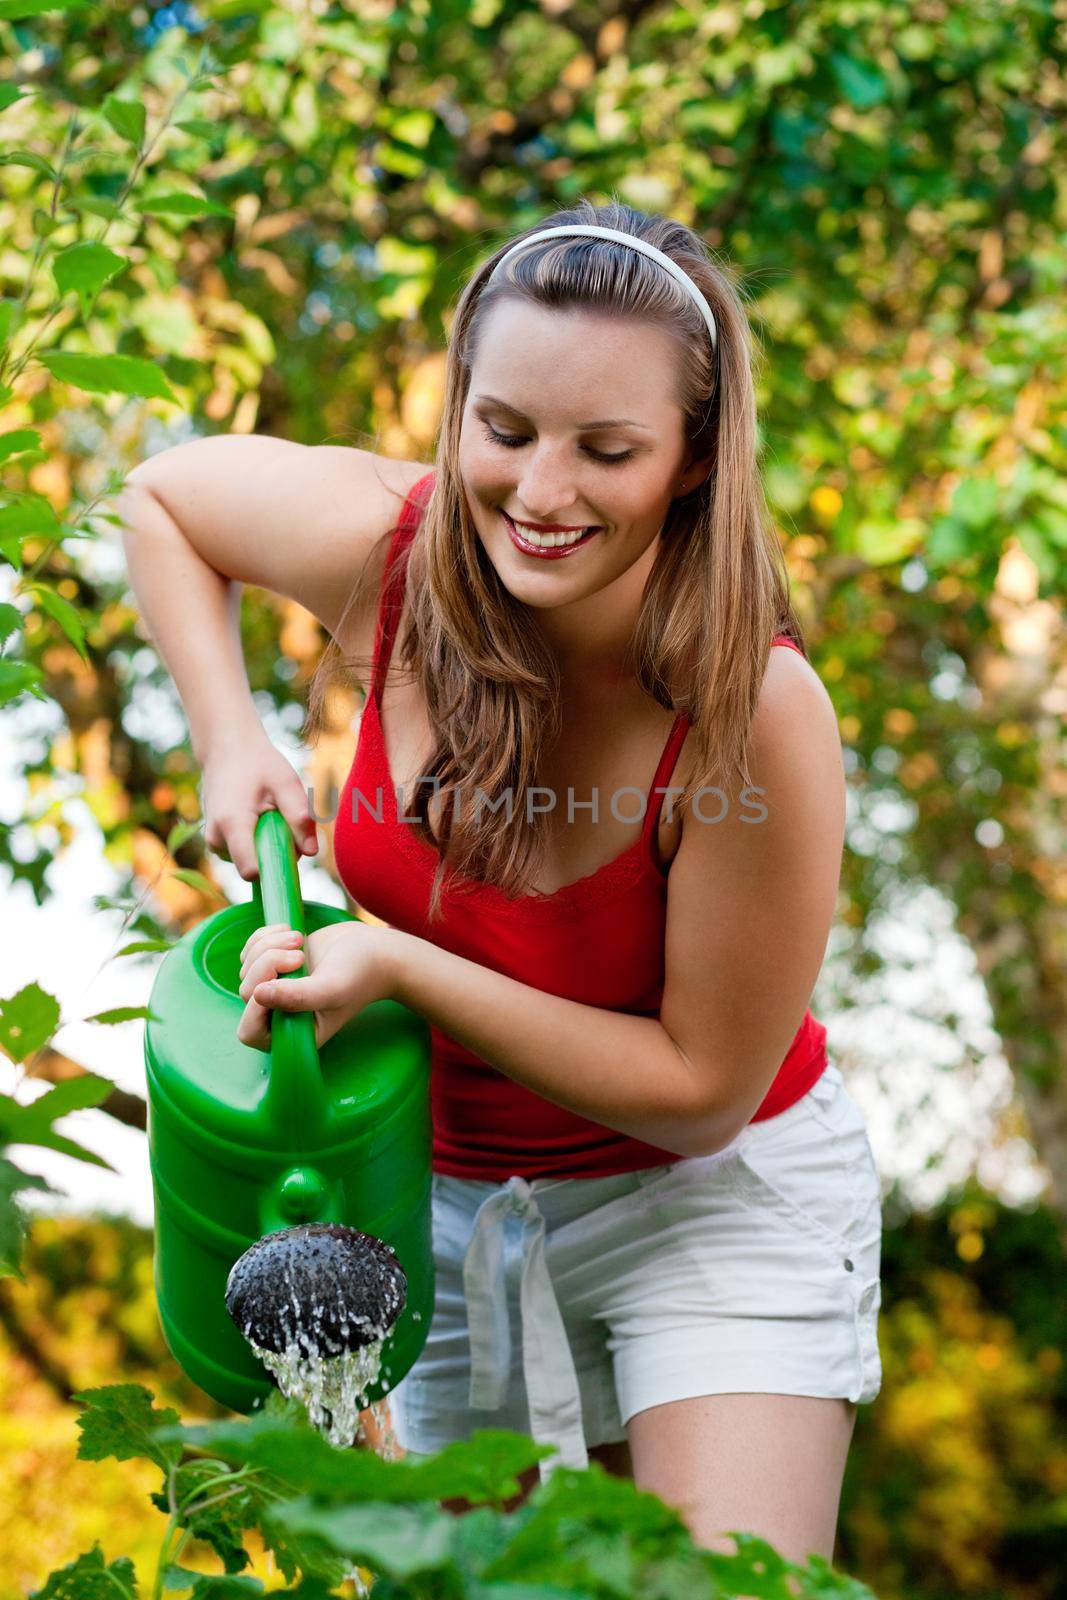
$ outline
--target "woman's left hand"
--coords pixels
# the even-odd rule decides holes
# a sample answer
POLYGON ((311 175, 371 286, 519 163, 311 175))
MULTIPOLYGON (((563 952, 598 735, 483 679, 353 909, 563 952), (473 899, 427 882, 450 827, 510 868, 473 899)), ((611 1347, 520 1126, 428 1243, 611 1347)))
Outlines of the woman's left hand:
POLYGON ((241 953, 239 996, 248 1003, 237 1029, 238 1041, 265 1052, 271 1049, 270 1021, 273 1010, 314 1013, 316 1047, 320 1047, 366 1005, 390 995, 390 980, 382 929, 355 922, 324 926, 305 938, 283 923, 264 927, 251 936, 241 953), (306 954, 308 977, 280 978, 279 973, 296 971, 303 963, 306 954))

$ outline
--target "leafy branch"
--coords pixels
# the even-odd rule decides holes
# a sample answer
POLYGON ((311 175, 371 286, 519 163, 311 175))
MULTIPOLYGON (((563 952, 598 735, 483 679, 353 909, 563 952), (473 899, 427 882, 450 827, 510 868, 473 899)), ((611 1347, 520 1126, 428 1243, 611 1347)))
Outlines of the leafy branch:
MULTIPOLYGON (((682 1593, 694 1600, 718 1600, 741 1593, 765 1600, 874 1600, 870 1590, 814 1555, 805 1568, 786 1561, 767 1542, 737 1531, 735 1555, 697 1547, 675 1510, 594 1463, 583 1473, 560 1467, 513 1513, 499 1508, 519 1490, 518 1475, 552 1451, 523 1434, 486 1429, 425 1459, 390 1461, 368 1451, 335 1449, 308 1425, 302 1406, 275 1395, 249 1419, 182 1425, 173 1409, 156 1407, 150 1391, 136 1384, 120 1384, 81 1392, 79 1459, 147 1459, 161 1469, 164 1484, 152 1501, 167 1515, 150 1592, 154 1600, 173 1590, 192 1590, 193 1600, 230 1600, 262 1593, 262 1583, 242 1570, 251 1562, 243 1536, 254 1529, 274 1555, 290 1592, 304 1600, 323 1600, 357 1569, 371 1581, 376 1600, 580 1600, 664 1600, 682 1593), (216 1576, 181 1567, 178 1559, 194 1540, 210 1545, 224 1569, 216 1576), (474 1507, 464 1518, 443 1510, 439 1501, 459 1493, 474 1507)), ((96 1600, 113 1590, 135 1600, 137 1577, 124 1556, 109 1564, 96 1547, 50 1577, 29 1600, 96 1600)))

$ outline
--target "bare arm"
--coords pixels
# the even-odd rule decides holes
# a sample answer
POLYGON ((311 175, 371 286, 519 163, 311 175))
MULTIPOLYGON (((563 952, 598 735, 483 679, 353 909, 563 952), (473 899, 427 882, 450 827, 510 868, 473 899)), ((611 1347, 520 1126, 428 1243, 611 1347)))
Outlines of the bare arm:
POLYGON ((731 798, 729 814, 719 823, 688 814, 669 880, 664 993, 659 1019, 641 1018, 552 996, 395 929, 378 930, 390 992, 498 1070, 541 1096, 593 1121, 682 1156, 709 1154, 731 1143, 758 1109, 802 1021, 823 958, 835 905, 844 828, 844 777, 833 705, 811 667, 789 650, 777 649, 772 653, 754 723, 750 770, 768 816, 758 822, 760 800, 731 798))
POLYGON ((747 1125, 769 1091, 808 1008, 824 958, 837 902, 846 817, 846 787, 840 739, 832 700, 811 665, 789 647, 772 647, 752 727, 749 769, 757 794, 740 789, 720 822, 715 796, 705 805, 706 825, 687 814, 669 878, 665 957, 665 983, 659 1017, 691 1071, 703 1085, 706 1100, 730 1126, 727 1143, 747 1125))
POLYGON ((126 484, 116 507, 124 521, 123 540, 128 574, 142 617, 178 689, 188 722, 194 754, 202 767, 216 743, 262 738, 269 744, 252 699, 241 648, 239 623, 242 585, 214 570, 195 550, 167 510, 149 490, 135 482, 126 484))
POLYGON ((396 929, 373 929, 382 941, 392 995, 507 1076, 555 1104, 599 1124, 680 1156, 698 1155, 720 1147, 734 1137, 730 1117, 718 1117, 709 1106, 700 1078, 689 1068, 660 1021, 592 1006, 551 995, 396 929))
POLYGON ((195 552, 219 575, 294 599, 334 632, 352 587, 384 534, 396 525, 405 495, 429 469, 422 464, 389 458, 348 446, 308 446, 264 435, 223 434, 195 439, 167 449, 139 464, 127 478, 127 486, 147 489, 169 514, 195 552))
MULTIPOLYGON (((227 851, 246 880, 258 876, 253 827, 260 812, 274 807, 286 816, 297 840, 313 852, 316 834, 309 799, 294 768, 267 738, 252 701, 241 647, 240 608, 242 584, 255 585, 298 601, 333 632, 369 555, 397 518, 405 493, 427 470, 419 464, 379 458, 366 451, 344 447, 308 447, 266 436, 225 434, 192 440, 164 451, 135 467, 117 501, 129 578, 147 628, 177 686, 188 721, 195 757, 204 770, 205 839, 210 848, 227 851)), ((362 625, 355 606, 345 627, 362 625)))

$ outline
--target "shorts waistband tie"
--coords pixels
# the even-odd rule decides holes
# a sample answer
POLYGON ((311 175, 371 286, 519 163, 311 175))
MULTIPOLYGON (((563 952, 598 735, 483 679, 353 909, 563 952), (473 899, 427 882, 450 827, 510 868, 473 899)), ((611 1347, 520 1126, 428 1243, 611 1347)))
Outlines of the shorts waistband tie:
POLYGON ((520 1299, 523 1341, 523 1363, 532 1437, 539 1443, 555 1445, 560 1453, 539 1462, 540 1481, 544 1482, 560 1464, 580 1470, 588 1466, 577 1373, 545 1258, 545 1220, 527 1180, 515 1175, 483 1201, 476 1215, 463 1266, 471 1352, 470 1407, 493 1411, 505 1400, 511 1361, 511 1344, 504 1256, 506 1217, 517 1213, 523 1221, 523 1250, 520 1299))

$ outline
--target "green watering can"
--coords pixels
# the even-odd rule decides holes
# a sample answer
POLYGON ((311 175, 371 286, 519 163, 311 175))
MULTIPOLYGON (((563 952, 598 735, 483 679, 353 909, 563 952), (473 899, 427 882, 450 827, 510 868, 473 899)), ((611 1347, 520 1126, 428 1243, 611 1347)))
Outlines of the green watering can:
MULTIPOLYGON (((406 1375, 424 1346, 435 1300, 431 1216, 432 1125, 429 1096, 430 1029, 420 1016, 391 999, 371 1003, 318 1049, 312 1013, 272 1013, 270 1054, 240 1043, 235 1034, 246 1005, 238 993, 241 949, 258 927, 282 922, 307 935, 326 925, 355 920, 345 910, 302 899, 293 836, 280 811, 262 813, 254 829, 259 873, 251 901, 222 910, 188 931, 165 956, 155 976, 145 1034, 150 1156, 155 1202, 155 1288, 166 1345, 190 1378, 217 1401, 246 1413, 264 1400, 273 1384, 226 1306, 231 1271, 247 1251, 259 1274, 243 1272, 246 1324, 250 1283, 268 1309, 254 1320, 257 1343, 268 1344, 272 1262, 299 1260, 305 1285, 325 1263, 320 1302, 341 1296, 331 1323, 348 1331, 360 1323, 360 1294, 370 1323, 393 1324, 382 1344, 380 1375, 366 1390, 366 1406, 380 1399, 406 1375)), ((307 974, 306 964, 282 978, 307 974)))

